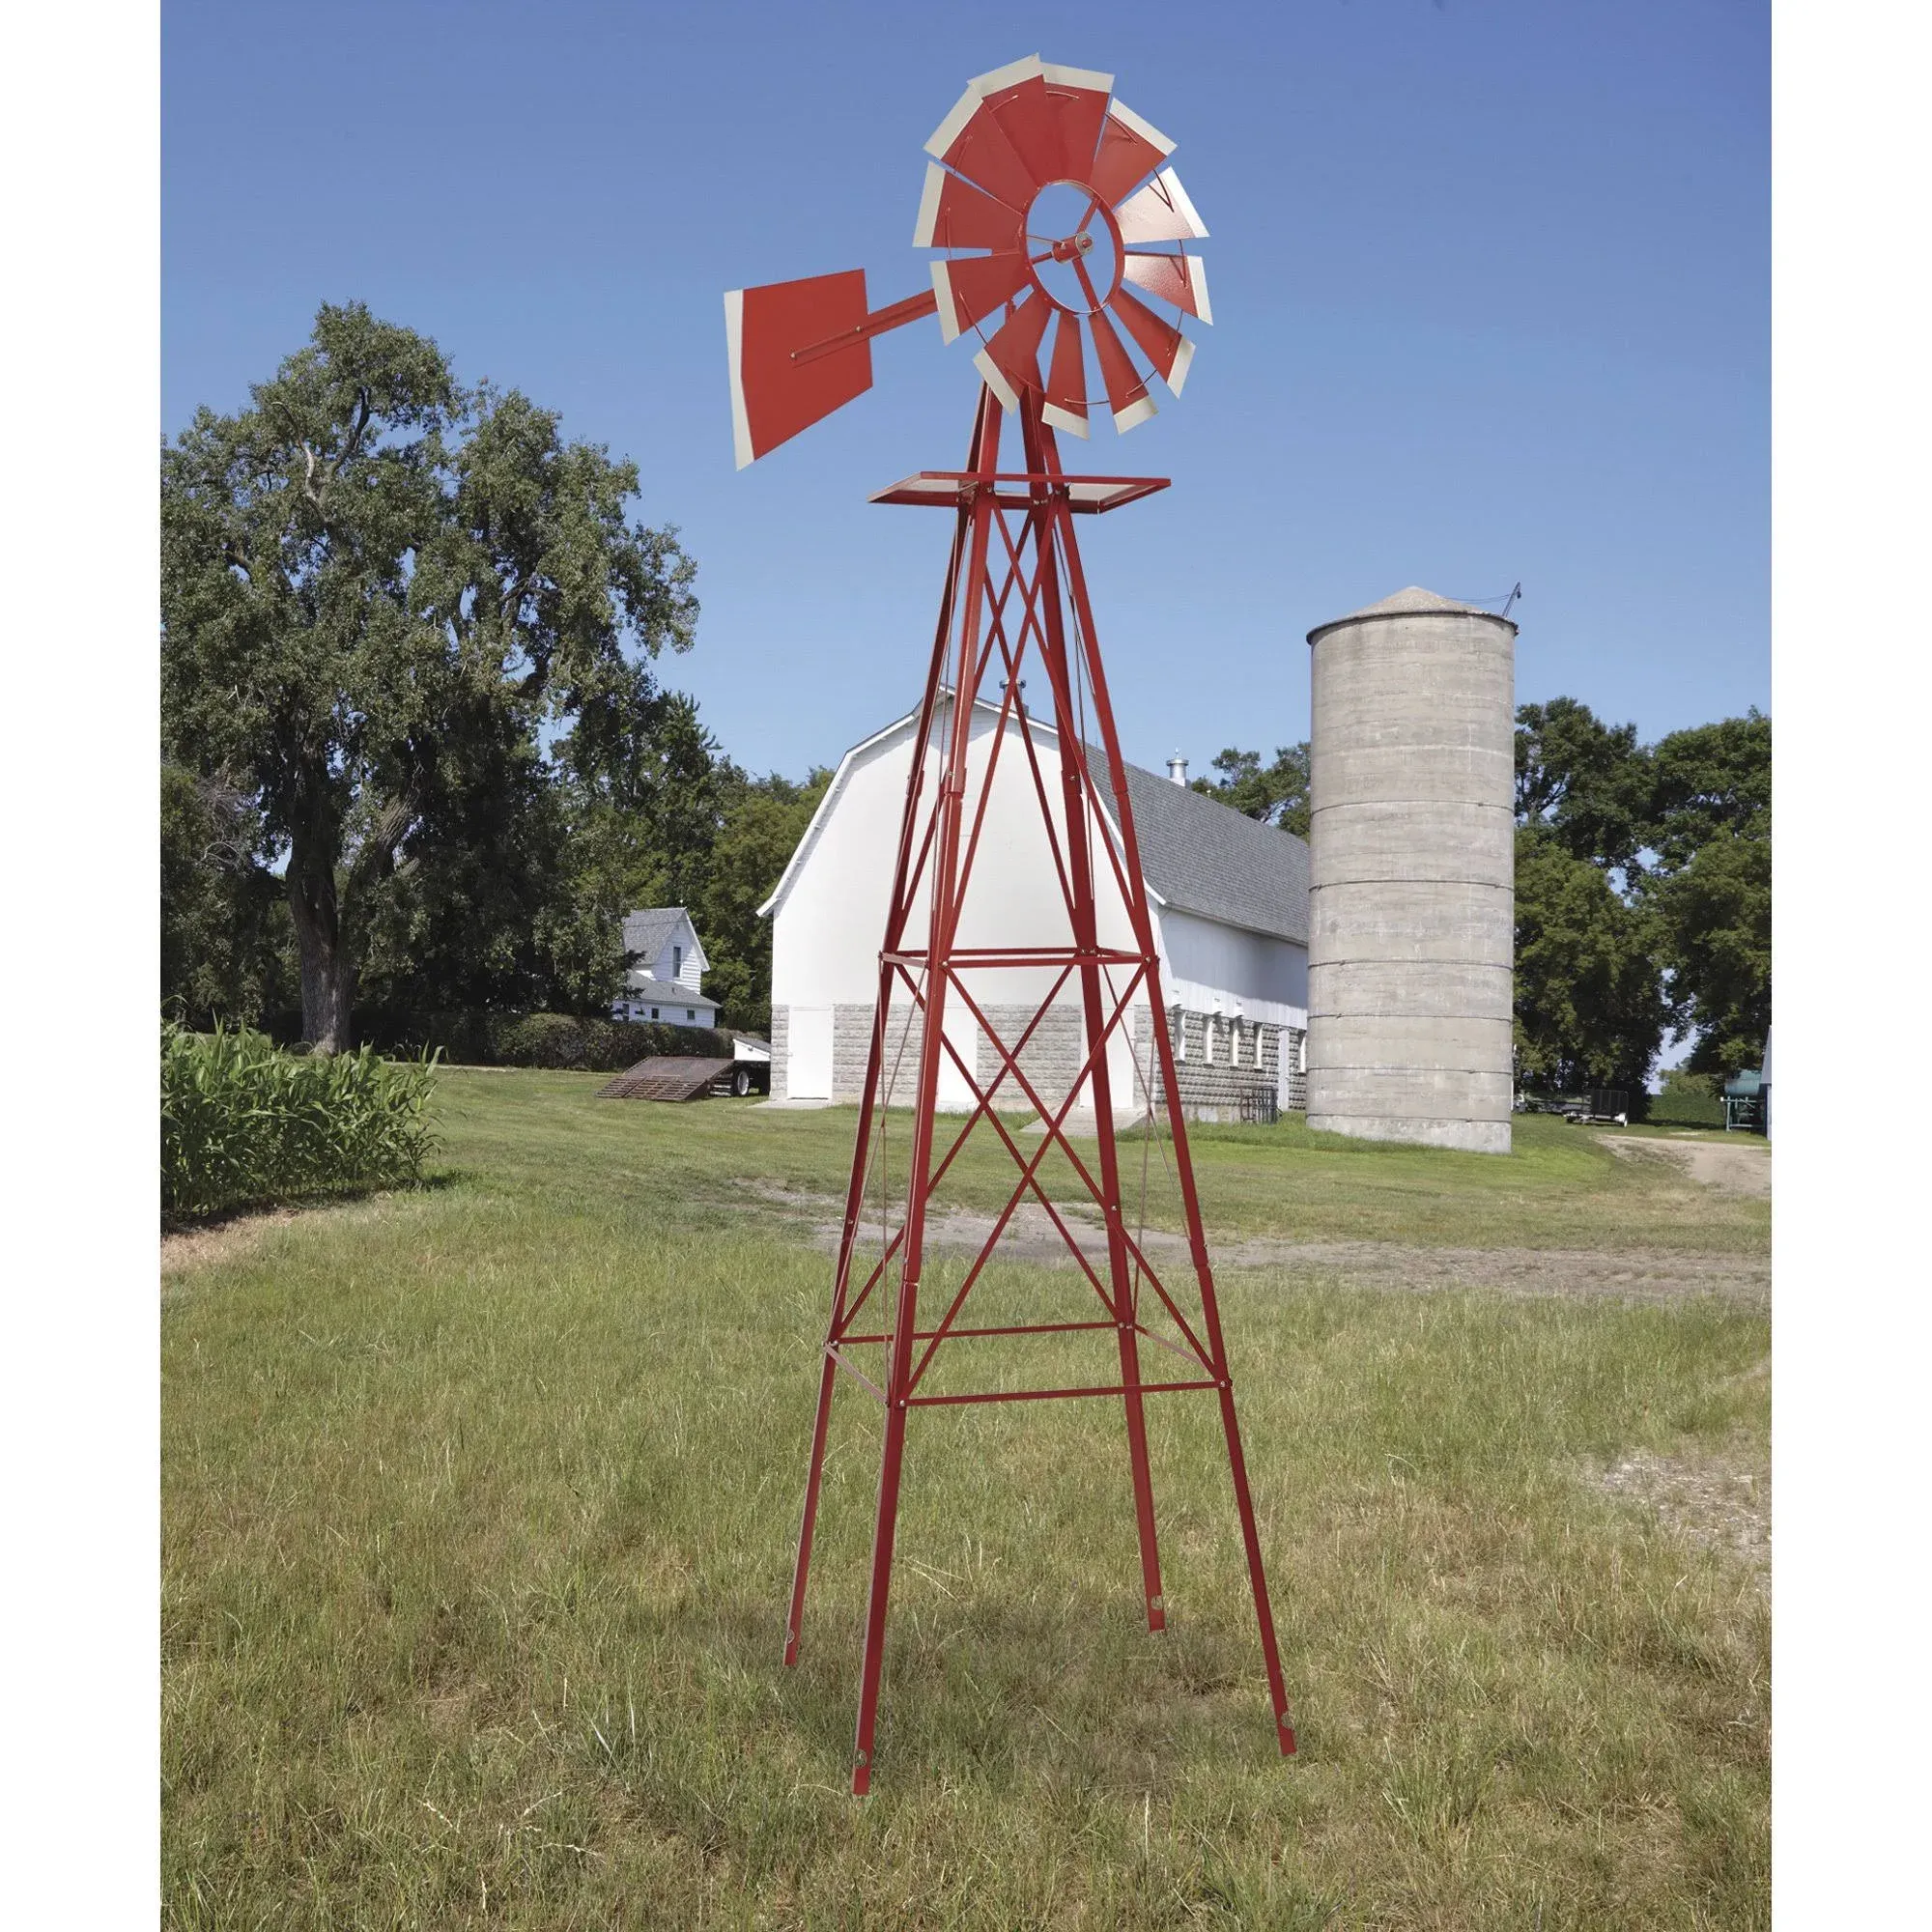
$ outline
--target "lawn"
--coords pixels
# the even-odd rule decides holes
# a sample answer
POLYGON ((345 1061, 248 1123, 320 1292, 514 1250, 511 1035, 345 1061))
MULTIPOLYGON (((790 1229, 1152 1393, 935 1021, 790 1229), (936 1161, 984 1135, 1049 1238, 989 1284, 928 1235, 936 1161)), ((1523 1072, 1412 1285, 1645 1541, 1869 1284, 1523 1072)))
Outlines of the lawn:
MULTIPOLYGON (((1149 1404, 1170 1629, 1144 1631, 1121 1415, 1110 1402, 924 1410, 911 1432, 873 1797, 846 1795, 878 1434, 872 1406, 840 1394, 800 1666, 779 1657, 831 1263, 810 1242, 811 1202, 841 1189, 853 1115, 595 1102, 595 1076, 446 1071, 440 1080, 445 1183, 197 1236, 163 1269, 163 1918, 169 1926, 1699 1927, 1769 1924, 1768 1600, 1754 1568, 1601 1480, 1621 1462, 1761 1473, 1768 1463, 1768 1306, 1751 1293, 1625 1301, 1520 1292, 1523 1250, 1661 1258, 1768 1255, 1768 1203, 1709 1193, 1657 1160, 1616 1160, 1584 1129, 1528 1120, 1509 1159, 1361 1147, 1284 1126, 1200 1130, 1195 1147, 1210 1237, 1511 1253, 1517 1286, 1415 1293, 1299 1261, 1225 1269, 1220 1292, 1301 1753, 1277 1755, 1213 1404, 1189 1395, 1149 1404)), ((957 1165, 955 1199, 981 1208, 1004 1201, 998 1150, 957 1165)), ((999 1287, 1017 1295, 1042 1277, 1015 1266, 999 1287)))

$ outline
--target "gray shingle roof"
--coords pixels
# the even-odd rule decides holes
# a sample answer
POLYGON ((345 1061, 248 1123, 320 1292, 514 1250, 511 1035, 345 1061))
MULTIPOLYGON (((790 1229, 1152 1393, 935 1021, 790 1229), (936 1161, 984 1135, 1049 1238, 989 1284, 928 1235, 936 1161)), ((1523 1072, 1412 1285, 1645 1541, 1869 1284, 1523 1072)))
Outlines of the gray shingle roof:
MULTIPOLYGON (((1206 918, 1306 945, 1309 937, 1309 853, 1304 840, 1240 813, 1217 800, 1128 763, 1124 768, 1143 870, 1149 884, 1169 905, 1206 918)), ((1100 753, 1089 746, 1088 760, 1101 796, 1118 820, 1118 812, 1100 753)))
POLYGON ((667 1006, 706 1007, 716 1010, 718 1003, 708 995, 695 993, 688 986, 672 981, 660 980, 647 972, 638 974, 635 983, 627 984, 621 997, 630 1002, 645 1001, 667 1006))
POLYGON ((636 955, 646 967, 654 965, 680 921, 686 918, 686 909, 680 906, 636 910, 626 915, 622 925, 625 950, 636 955))

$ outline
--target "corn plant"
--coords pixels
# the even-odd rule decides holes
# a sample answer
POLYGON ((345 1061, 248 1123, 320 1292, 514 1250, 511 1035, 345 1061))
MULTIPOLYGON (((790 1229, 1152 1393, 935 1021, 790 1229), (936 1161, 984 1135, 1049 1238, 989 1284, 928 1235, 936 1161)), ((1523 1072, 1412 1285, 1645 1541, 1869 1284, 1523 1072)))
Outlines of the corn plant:
POLYGON ((196 1218, 245 1206, 418 1180, 439 1141, 426 1119, 435 1059, 388 1062, 366 1049, 329 1056, 300 1056, 278 1050, 267 1037, 245 1028, 201 1036, 167 1022, 162 1029, 161 1176, 163 1215, 170 1222, 196 1218))

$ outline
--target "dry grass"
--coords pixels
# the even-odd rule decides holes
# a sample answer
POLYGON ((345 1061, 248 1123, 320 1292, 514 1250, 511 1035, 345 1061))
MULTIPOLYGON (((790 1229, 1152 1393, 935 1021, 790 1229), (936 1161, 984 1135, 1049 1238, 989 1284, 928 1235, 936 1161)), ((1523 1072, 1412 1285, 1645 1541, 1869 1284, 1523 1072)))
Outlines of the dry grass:
MULTIPOLYGON (((928 1411, 912 1438, 874 1799, 845 1796, 877 1426, 860 1401, 838 1409, 803 1661, 793 1673, 777 1662, 828 1268, 797 1225, 745 1183, 824 1194, 843 1168, 851 1117, 595 1104, 588 1076, 445 1077, 442 1126, 464 1178, 449 1189, 299 1216, 201 1259, 165 1307, 164 1921, 186 1926, 1694 1927, 1768 1924, 1768 1610, 1749 1563, 1588 1473, 1759 1452, 1768 1415, 1765 1311, 1707 1296, 1646 1304, 1446 1290, 1424 1296, 1276 1266, 1230 1270, 1222 1291, 1302 1755, 1276 1757, 1212 1406, 1172 1397, 1151 1409, 1171 1630, 1143 1631, 1119 1416, 1101 1403, 928 1411)), ((1326 1147, 1298 1129, 1204 1135, 1199 1159, 1215 1234, 1669 1253, 1763 1252, 1764 1203, 1700 1200, 1661 1165, 1625 1164, 1557 1126, 1510 1162, 1326 1147)), ((991 1198, 990 1162, 962 1175, 962 1200, 991 1198)), ((1039 1271, 1013 1266, 997 1293, 1042 1293, 1039 1271)))

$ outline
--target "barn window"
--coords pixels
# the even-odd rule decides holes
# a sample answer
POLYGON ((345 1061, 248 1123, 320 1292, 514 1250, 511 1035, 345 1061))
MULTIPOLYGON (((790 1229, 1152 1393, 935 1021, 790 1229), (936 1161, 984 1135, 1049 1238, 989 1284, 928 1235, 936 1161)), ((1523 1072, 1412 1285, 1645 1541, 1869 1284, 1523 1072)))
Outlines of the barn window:
POLYGON ((1172 1014, 1175 1038, 1175 1053, 1178 1061, 1183 1062, 1187 1059, 1186 1044, 1186 1023, 1184 1011, 1177 1008, 1172 1014))

